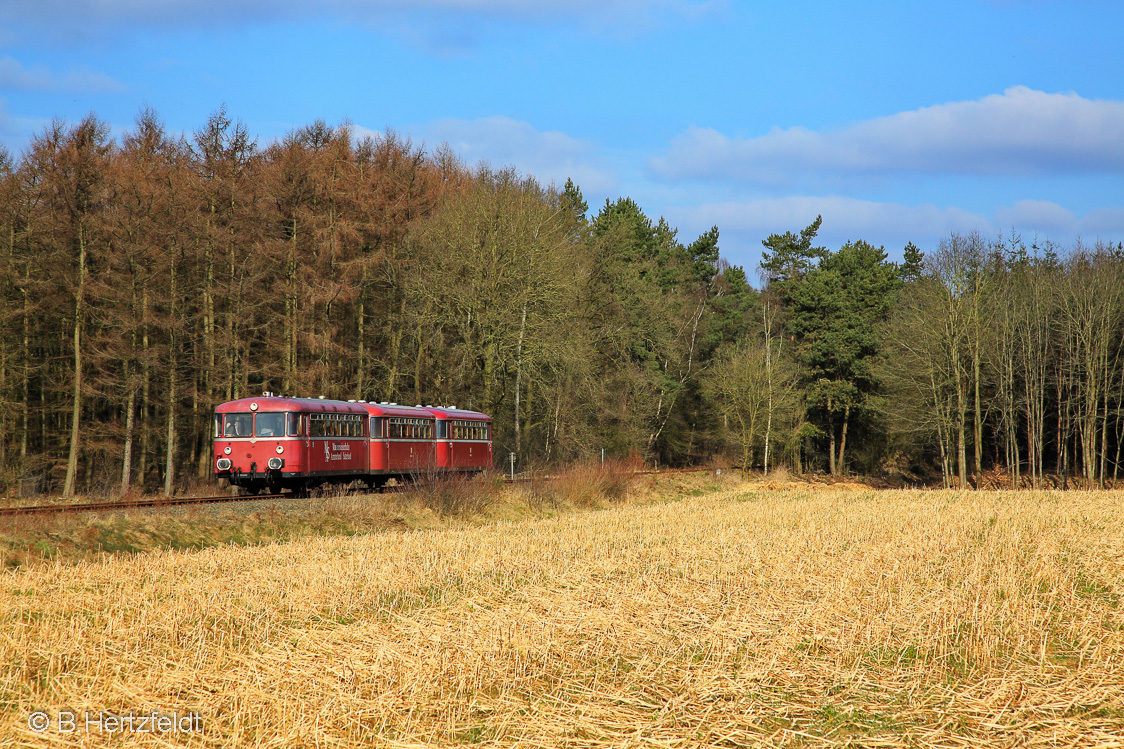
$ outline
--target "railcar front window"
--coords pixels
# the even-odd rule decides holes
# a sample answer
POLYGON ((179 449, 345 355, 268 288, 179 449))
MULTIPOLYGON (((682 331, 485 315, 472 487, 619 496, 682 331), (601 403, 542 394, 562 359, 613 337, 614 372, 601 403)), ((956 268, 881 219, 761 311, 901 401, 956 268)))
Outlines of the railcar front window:
POLYGON ((284 435, 285 421, 285 414, 281 413, 259 413, 256 417, 256 424, 255 435, 258 437, 278 437, 284 435))
POLYGON ((224 428, 223 437, 236 438, 249 437, 253 435, 253 414, 247 413, 225 414, 224 428))

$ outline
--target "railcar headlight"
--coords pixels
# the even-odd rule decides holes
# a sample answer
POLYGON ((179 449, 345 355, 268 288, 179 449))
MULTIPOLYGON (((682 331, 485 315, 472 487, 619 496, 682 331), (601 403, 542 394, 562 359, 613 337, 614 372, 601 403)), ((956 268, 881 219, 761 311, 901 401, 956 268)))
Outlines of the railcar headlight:
POLYGON ((229 455, 231 452, 231 448, 230 446, 226 446, 223 451, 225 455, 229 455))
POLYGON ((232 465, 232 461, 227 458, 219 458, 216 464, 217 470, 222 471, 227 471, 231 469, 232 465))
POLYGON ((284 451, 283 445, 279 444, 278 444, 275 449, 277 454, 281 455, 284 451))
POLYGON ((271 470, 278 470, 282 468, 284 464, 284 460, 282 458, 278 458, 274 457, 269 459, 268 464, 268 468, 271 470))

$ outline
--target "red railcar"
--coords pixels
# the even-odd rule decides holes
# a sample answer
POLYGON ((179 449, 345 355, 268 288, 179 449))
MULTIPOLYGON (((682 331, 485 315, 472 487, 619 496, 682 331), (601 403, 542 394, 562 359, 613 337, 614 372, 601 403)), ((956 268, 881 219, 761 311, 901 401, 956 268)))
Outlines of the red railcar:
POLYGON ((402 479, 408 476, 432 472, 437 468, 434 443, 435 421, 434 415, 424 408, 401 406, 397 404, 369 402, 362 404, 368 413, 369 453, 369 485, 382 485, 391 478, 402 479))
POLYGON ((426 407, 436 418, 436 461, 439 468, 450 471, 469 472, 480 471, 493 465, 491 422, 490 417, 482 413, 447 407, 426 407))
POLYGON ((350 483, 359 479, 374 487, 394 478, 400 480, 426 473, 480 471, 492 466, 491 421, 485 414, 452 408, 408 407, 395 404, 277 397, 267 393, 257 398, 245 398, 216 407, 214 427, 214 466, 216 476, 253 494, 267 488, 274 492, 283 489, 297 490, 326 483, 350 483))
POLYGON ((366 443, 366 411, 358 404, 321 399, 298 399, 265 394, 257 398, 246 398, 222 404, 216 407, 214 429, 214 455, 216 476, 255 494, 264 489, 300 488, 327 482, 351 482, 368 471, 366 443))

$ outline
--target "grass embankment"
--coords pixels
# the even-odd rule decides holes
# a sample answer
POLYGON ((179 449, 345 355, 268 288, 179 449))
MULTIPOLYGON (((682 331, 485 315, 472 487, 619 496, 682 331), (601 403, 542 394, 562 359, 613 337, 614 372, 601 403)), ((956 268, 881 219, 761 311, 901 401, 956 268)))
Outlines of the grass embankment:
POLYGON ((123 736, 130 745, 258 746, 479 745, 510 746, 1119 746, 1124 730, 1124 497, 1115 493, 977 493, 748 490, 742 488, 671 502, 486 526, 301 540, 262 547, 160 552, 73 565, 44 565, 5 574, 0 589, 3 726, 11 745, 105 744, 104 733, 33 734, 26 724, 31 711, 198 712, 203 734, 123 736))
POLYGON ((214 505, 72 514, 12 516, 0 518, 0 570, 49 561, 73 562, 99 558, 105 554, 140 553, 158 549, 198 549, 226 545, 257 545, 314 536, 354 535, 389 530, 430 529, 459 525, 548 516, 567 511, 591 509, 623 501, 640 502, 671 498, 688 493, 687 484, 716 488, 722 481, 704 476, 666 481, 658 491, 654 479, 635 475, 631 464, 612 462, 606 465, 578 465, 517 486, 505 486, 500 475, 426 480, 405 490, 381 494, 349 494, 339 488, 310 498, 214 505))

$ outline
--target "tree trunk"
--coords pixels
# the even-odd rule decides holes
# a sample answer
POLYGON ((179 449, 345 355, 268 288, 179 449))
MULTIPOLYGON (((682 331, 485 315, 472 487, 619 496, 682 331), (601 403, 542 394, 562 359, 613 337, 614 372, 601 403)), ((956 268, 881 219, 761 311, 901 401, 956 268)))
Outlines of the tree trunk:
POLYGON ((829 469, 832 476, 837 476, 836 453, 836 443, 835 424, 829 419, 828 432, 829 430, 829 469))
POLYGON ((403 293, 400 303, 398 320, 392 332, 390 350, 387 364, 388 368, 388 380, 387 385, 388 391, 386 396, 389 400, 398 401, 397 382, 402 339, 404 334, 406 303, 405 295, 403 293))
POLYGON ((515 386, 514 401, 514 430, 515 450, 518 457, 522 459, 521 411, 520 413, 522 382, 523 360, 522 354, 527 314, 527 305, 525 301, 522 308, 521 323, 517 341, 515 386))
POLYGON ((28 449, 30 426, 30 363, 31 359, 30 344, 30 313, 28 299, 28 287, 30 276, 30 261, 25 266, 24 282, 22 292, 22 309, 21 313, 23 334, 22 341, 22 391, 21 420, 22 424, 20 446, 21 469, 25 466, 28 449))
MULTIPOLYGON (((133 438, 135 418, 135 409, 136 391, 130 385, 125 408, 126 414, 125 439, 123 453, 120 492, 123 496, 129 490, 131 478, 132 464, 133 438)), ((127 382, 129 375, 127 365, 125 372, 127 382)))
POLYGON ((166 448, 164 494, 170 497, 174 491, 175 462, 176 454, 176 437, 175 430, 177 401, 176 384, 177 355, 176 348, 177 343, 176 330, 176 305, 177 295, 176 262, 173 249, 173 255, 170 265, 169 281, 170 289, 170 317, 172 321, 170 326, 167 413, 166 448))
POLYGON ((139 424, 141 447, 137 470, 138 479, 143 490, 146 483, 148 466, 148 458, 150 451, 150 439, 149 416, 151 408, 149 341, 147 318, 147 287, 142 288, 141 307, 142 330, 141 335, 142 354, 141 361, 141 403, 139 424))
POLYGON ((365 321, 365 303, 363 297, 363 290, 366 285, 366 279, 364 274, 364 279, 360 286, 360 292, 357 313, 357 335, 356 339, 357 357, 356 388, 355 395, 356 399, 369 399, 366 393, 366 370, 365 321))
POLYGON ((962 381, 958 381, 958 406, 957 438, 958 474, 959 486, 962 490, 968 487, 967 476, 966 427, 966 396, 962 381))
POLYGON ((978 302, 978 294, 975 294, 976 303, 974 331, 973 360, 974 410, 973 416, 974 440, 974 461, 975 485, 979 489, 982 479, 982 472, 983 422, 980 389, 981 385, 981 373, 980 332, 978 302))
POLYGON ((167 404, 166 452, 164 494, 168 496, 172 495, 174 491, 174 480, 176 449, 175 419, 176 409, 176 394, 175 355, 173 354, 170 361, 169 378, 169 388, 167 404))
POLYGON ((291 393, 297 368, 298 350, 297 324, 298 316, 298 290, 297 286, 298 268, 296 249, 297 235, 297 222, 294 218, 291 223, 292 235, 287 245, 286 272, 286 283, 285 358, 284 376, 282 388, 284 393, 291 393))
POLYGON ((86 261, 86 249, 84 231, 79 227, 79 249, 78 272, 75 307, 73 319, 73 360, 74 364, 70 440, 65 481, 63 491, 63 497, 73 496, 75 490, 80 432, 80 421, 82 401, 82 330, 84 317, 86 261))

